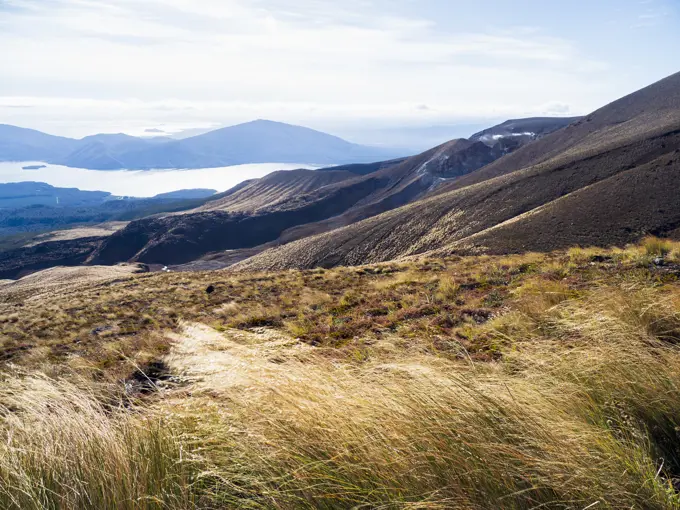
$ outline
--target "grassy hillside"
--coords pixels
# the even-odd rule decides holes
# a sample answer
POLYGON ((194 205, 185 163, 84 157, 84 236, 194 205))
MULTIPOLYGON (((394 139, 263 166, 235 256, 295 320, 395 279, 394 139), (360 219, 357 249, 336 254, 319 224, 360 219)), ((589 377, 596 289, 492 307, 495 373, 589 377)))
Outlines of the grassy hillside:
POLYGON ((262 273, 131 274, 136 268, 51 270, 21 282, 0 285, 0 507, 10 509, 365 508, 678 508, 680 397, 680 245, 652 238, 625 249, 585 249, 506 256, 427 258, 362 267, 262 273))

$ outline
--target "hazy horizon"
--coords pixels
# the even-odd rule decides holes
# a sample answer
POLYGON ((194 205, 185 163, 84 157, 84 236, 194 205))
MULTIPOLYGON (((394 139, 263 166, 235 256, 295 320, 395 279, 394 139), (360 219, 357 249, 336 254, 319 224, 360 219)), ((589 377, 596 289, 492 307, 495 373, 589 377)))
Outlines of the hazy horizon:
POLYGON ((393 146, 403 133, 457 126, 486 126, 509 118, 583 115, 680 69, 678 56, 658 49, 680 47, 679 5, 672 0, 574 1, 568 5, 526 0, 511 2, 491 0, 481 9, 465 1, 351 0, 340 4, 323 0, 20 0, 0 0, 0 42, 3 79, 0 83, 0 122, 76 138, 98 133, 114 133, 171 135, 223 127, 261 118, 310 127, 359 143, 393 146))
MULTIPOLYGON (((344 139, 351 142, 370 146, 395 148, 415 151, 426 150, 434 146, 456 138, 468 138, 475 133, 510 119, 489 119, 486 123, 480 122, 476 124, 447 124, 416 127, 410 126, 390 126, 383 128, 359 128, 346 134, 334 132, 326 133, 344 139)), ((171 133, 159 133, 154 129, 149 129, 140 134, 132 134, 119 131, 104 131, 98 130, 79 136, 67 137, 74 139, 82 139, 97 135, 113 135, 124 134, 141 138, 164 138, 179 140, 201 135, 212 131, 235 126, 240 124, 225 124, 204 129, 193 129, 171 133)), ((58 133, 42 130, 30 125, 14 125, 20 128, 35 130, 54 136, 65 136, 58 133)), ((273 119, 254 119, 245 123, 260 121, 284 122, 273 119)), ((299 124, 297 125, 303 127, 310 127, 299 124)))

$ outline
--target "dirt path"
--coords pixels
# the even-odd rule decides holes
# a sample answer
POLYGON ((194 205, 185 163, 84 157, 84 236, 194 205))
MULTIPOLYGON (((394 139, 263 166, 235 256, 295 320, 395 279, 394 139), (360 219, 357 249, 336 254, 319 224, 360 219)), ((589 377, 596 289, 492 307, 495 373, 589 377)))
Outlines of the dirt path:
POLYGON ((171 338, 176 342, 171 354, 167 358, 166 363, 170 371, 185 381, 191 383, 196 389, 227 390, 237 387, 247 388, 261 381, 272 381, 290 375, 290 369, 286 365, 288 361, 295 362, 305 360, 313 348, 271 329, 261 328, 249 332, 238 330, 228 330, 220 332, 206 325, 194 323, 184 323, 180 333, 171 334, 171 338))

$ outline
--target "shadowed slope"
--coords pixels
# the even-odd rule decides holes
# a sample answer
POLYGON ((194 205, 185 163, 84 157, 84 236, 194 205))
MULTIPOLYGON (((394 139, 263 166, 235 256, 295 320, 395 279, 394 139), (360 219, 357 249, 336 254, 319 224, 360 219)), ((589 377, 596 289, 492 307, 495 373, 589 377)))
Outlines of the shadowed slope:
POLYGON ((449 252, 463 246, 476 246, 489 247, 487 251, 523 251, 528 248, 543 251, 577 244, 583 246, 610 244, 621 245, 648 234, 678 237, 677 229, 680 225, 680 209, 677 196, 680 185, 680 152, 660 157, 647 164, 621 173, 568 195, 525 214, 438 251, 438 253, 449 252))

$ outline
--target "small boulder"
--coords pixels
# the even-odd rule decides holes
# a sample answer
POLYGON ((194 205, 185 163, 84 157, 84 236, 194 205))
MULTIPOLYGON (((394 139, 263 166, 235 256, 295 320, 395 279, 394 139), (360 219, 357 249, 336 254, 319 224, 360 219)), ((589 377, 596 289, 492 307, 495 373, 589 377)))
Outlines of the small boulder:
POLYGON ((215 290, 215 287, 213 285, 209 285, 205 290, 205 291, 208 295, 212 294, 215 290))

